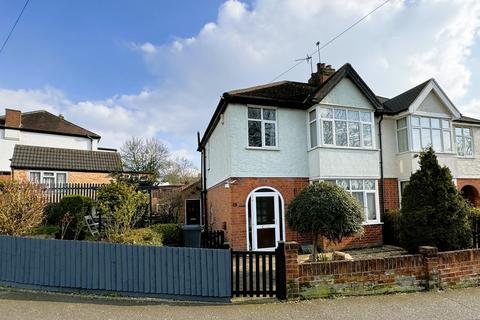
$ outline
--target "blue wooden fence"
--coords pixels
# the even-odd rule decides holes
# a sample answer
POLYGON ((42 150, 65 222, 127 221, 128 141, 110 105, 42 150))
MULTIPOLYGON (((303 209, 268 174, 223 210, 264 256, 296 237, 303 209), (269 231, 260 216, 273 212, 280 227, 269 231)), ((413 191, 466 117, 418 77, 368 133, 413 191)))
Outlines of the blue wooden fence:
POLYGON ((229 301, 231 296, 231 255, 229 250, 142 246, 82 241, 50 240, 16 237, 0 236, 0 284, 29 288, 38 288, 55 291, 85 291, 118 292, 128 295, 139 295, 188 300, 213 301, 229 301))

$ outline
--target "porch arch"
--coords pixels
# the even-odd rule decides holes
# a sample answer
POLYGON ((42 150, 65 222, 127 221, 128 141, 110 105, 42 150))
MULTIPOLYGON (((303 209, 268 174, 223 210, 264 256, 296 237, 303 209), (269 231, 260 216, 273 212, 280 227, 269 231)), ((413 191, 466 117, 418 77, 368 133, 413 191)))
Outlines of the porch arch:
POLYGON ((480 205, 480 196, 478 191, 474 186, 470 185, 467 185, 461 188, 462 194, 462 195, 471 205, 476 207, 476 206, 480 205))

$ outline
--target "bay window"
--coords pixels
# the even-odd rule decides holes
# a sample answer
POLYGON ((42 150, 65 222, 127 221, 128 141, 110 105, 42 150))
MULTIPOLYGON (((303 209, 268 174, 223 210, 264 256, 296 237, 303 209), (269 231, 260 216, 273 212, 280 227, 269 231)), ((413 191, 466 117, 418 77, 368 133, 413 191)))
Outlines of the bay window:
POLYGON ((458 156, 467 157, 472 157, 473 155, 473 143, 472 130, 469 128, 456 127, 455 129, 455 133, 457 150, 457 154, 458 156))
POLYGON ((333 179, 324 181, 334 183, 341 187, 351 194, 360 204, 364 211, 364 219, 365 223, 379 223, 380 219, 377 208, 377 193, 376 180, 370 179, 333 179))
POLYGON ((277 125, 276 116, 276 110, 269 108, 260 108, 248 107, 248 146, 261 148, 266 147, 277 147, 277 134, 276 129, 277 125))
POLYGON ((310 147, 312 148, 318 145, 317 137, 320 137, 321 145, 358 148, 373 148, 373 117, 372 112, 363 111, 340 108, 322 107, 312 110, 309 114, 309 125, 310 147))
POLYGON ((398 152, 415 151, 420 151, 430 146, 437 152, 452 152, 452 133, 450 121, 445 119, 415 116, 411 116, 396 120, 397 130, 397 140, 398 152), (409 145, 409 133, 411 133, 411 148, 409 145))

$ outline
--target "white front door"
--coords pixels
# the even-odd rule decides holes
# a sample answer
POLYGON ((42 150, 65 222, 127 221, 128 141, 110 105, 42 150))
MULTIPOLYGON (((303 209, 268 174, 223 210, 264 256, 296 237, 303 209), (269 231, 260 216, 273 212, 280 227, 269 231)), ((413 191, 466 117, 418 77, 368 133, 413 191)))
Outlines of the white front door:
POLYGON ((251 199, 252 211, 252 250, 261 251, 273 251, 276 247, 279 240, 280 242, 280 229, 279 222, 280 224, 279 211, 279 194, 275 192, 259 192, 253 194, 251 199))

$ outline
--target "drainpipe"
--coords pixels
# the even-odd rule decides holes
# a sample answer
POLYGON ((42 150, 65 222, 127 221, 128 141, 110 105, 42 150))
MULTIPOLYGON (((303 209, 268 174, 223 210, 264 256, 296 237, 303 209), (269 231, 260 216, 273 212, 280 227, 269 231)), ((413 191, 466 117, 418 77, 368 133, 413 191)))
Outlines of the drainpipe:
POLYGON ((198 149, 201 153, 201 195, 202 203, 203 219, 204 230, 208 232, 208 222, 207 201, 206 177, 206 157, 205 148, 201 146, 200 141, 200 134, 201 133, 197 132, 198 144, 198 149))
POLYGON ((383 218, 385 211, 385 204, 384 189, 385 191, 384 184, 384 177, 383 160, 383 156, 382 135, 382 130, 383 114, 380 115, 379 126, 379 140, 380 156, 380 160, 381 188, 380 193, 381 191, 381 198, 382 200, 380 206, 381 204, 381 214, 382 218, 383 218))

